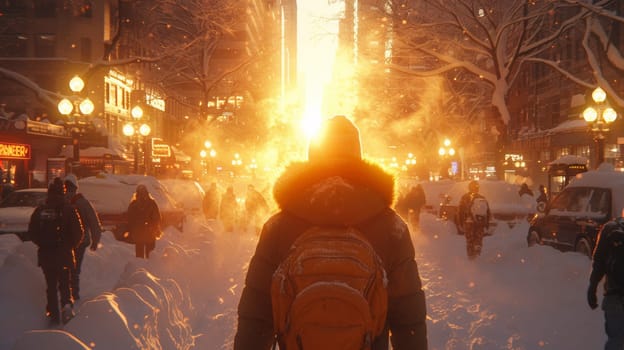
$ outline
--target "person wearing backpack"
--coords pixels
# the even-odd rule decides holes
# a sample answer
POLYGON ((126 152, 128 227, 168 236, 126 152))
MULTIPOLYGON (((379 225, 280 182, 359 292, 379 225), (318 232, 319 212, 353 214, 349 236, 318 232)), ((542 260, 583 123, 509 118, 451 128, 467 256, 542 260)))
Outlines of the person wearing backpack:
POLYGON ((273 193, 280 210, 264 223, 254 255, 251 260, 238 307, 238 323, 233 349, 269 349, 279 343, 279 349, 388 349, 390 341, 394 350, 424 350, 428 348, 425 297, 415 259, 415 253, 408 226, 392 208, 395 180, 379 166, 362 160, 359 132, 353 123, 344 116, 337 116, 323 122, 318 138, 310 143, 307 162, 293 162, 275 182, 273 193))
POLYGON ((71 286, 72 296, 74 300, 80 299, 80 279, 81 267, 87 246, 92 251, 96 251, 103 231, 101 223, 97 213, 90 201, 86 199, 82 193, 78 193, 78 183, 75 174, 66 174, 64 181, 66 192, 66 197, 69 202, 76 207, 82 220, 84 229, 84 238, 75 252, 76 261, 75 268, 71 274, 71 286))
POLYGON ((479 193, 479 183, 473 179, 468 186, 469 191, 461 197, 458 209, 458 224, 460 224, 466 240, 467 255, 469 259, 474 259, 480 255, 486 230, 489 228, 489 224, 491 217, 491 213, 486 198, 479 193))
POLYGON ((71 293, 70 276, 75 264, 74 250, 80 245, 83 238, 83 229, 80 217, 76 208, 66 201, 64 194, 64 188, 63 181, 58 177, 48 186, 47 198, 45 203, 34 210, 29 223, 28 231, 32 240, 38 247, 38 264, 42 269, 46 283, 46 294, 47 298, 46 313, 51 325, 58 325, 61 321, 66 324, 73 316, 73 301, 71 293), (59 293, 60 299, 61 311, 59 311, 59 293))
POLYGON ((604 312, 605 328, 607 339, 604 350, 624 349, 624 218, 616 218, 603 226, 598 235, 592 258, 592 269, 589 280, 589 286, 587 292, 587 302, 591 309, 598 308, 597 290, 599 283, 604 279, 604 290, 601 308, 604 312))

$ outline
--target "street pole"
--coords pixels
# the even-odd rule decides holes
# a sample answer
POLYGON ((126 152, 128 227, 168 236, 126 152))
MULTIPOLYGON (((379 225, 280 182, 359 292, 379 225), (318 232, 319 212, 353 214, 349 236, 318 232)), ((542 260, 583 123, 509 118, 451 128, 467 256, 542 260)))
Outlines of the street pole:
POLYGON ((597 159, 596 168, 598 168, 604 161, 604 154, 605 154, 604 150, 605 136, 601 133, 597 134, 594 139, 596 145, 597 159))
POLYGON ((139 153, 138 134, 139 133, 135 133, 134 140, 134 174, 138 174, 138 167, 139 153))

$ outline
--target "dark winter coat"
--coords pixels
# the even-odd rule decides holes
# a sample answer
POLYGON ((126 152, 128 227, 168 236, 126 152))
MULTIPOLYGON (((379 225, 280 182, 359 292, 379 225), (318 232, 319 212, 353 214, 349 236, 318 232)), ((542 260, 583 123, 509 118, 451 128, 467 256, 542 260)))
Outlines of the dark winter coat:
POLYGON ((203 209, 206 219, 215 219, 218 217, 219 207, 219 196, 218 191, 216 187, 211 187, 206 193, 203 202, 203 209))
POLYGON ((425 191, 420 184, 417 186, 413 186, 410 191, 406 193, 396 205, 397 211, 403 218, 407 221, 410 210, 414 211, 417 215, 420 214, 420 210, 425 204, 426 200, 425 195, 425 191))
MULTIPOLYGON (((471 218, 471 206, 473 199, 478 197, 481 198, 485 198, 484 196, 476 192, 468 192, 461 197, 458 209, 458 224, 464 226, 469 218, 471 218)), ((488 206, 486 225, 484 226, 489 227, 489 223, 491 222, 491 212, 488 206)))
POLYGON ((81 219, 77 210, 74 206, 66 202, 63 196, 49 196, 45 204, 38 206, 33 212, 30 219, 28 230, 30 236, 34 244, 38 245, 38 266, 60 266, 72 268, 75 266, 75 261, 74 250, 82 243, 84 232, 81 219), (46 209, 51 209, 61 216, 61 233, 59 238, 54 237, 56 233, 50 232, 43 227, 41 219, 41 212, 46 209))
POLYGON ((133 242, 138 243, 154 243, 161 233, 161 229, 160 225, 161 219, 160 212, 157 204, 153 198, 148 197, 146 198, 134 198, 129 205, 127 213, 128 217, 128 228, 129 234, 133 242))
POLYGON ((269 211, 268 205, 261 193, 254 189, 255 190, 248 190, 245 201, 245 209, 248 215, 253 217, 258 216, 262 216, 269 211))
MULTIPOLYGON (((238 328, 233 349, 269 349, 274 339, 270 287, 273 273, 284 258, 297 237, 313 225, 355 226, 365 235, 382 260, 388 277, 388 309, 387 324, 392 334, 393 348, 397 350, 422 350, 427 348, 425 297, 418 272, 413 245, 407 225, 391 208, 394 192, 394 178, 377 166, 357 160, 336 162, 295 163, 277 181, 274 188, 275 199, 281 210, 264 225, 254 256, 251 260, 238 311, 238 328)), ((389 333, 385 332, 375 340, 374 349, 387 349, 389 333)))
POLYGON ((80 247, 86 247, 91 246, 93 250, 96 248, 100 240, 103 229, 98 215, 95 209, 90 202, 86 199, 82 193, 68 192, 68 196, 70 203, 74 205, 78 211, 82 220, 84 228, 84 238, 80 247))
POLYGON ((238 205, 235 194, 234 194, 233 190, 229 189, 223 194, 220 204, 219 211, 220 218, 224 223, 231 224, 235 221, 238 214, 238 205))
POLYGON ((612 243, 612 231, 620 225, 624 227, 624 220, 620 218, 609 222, 603 226, 597 237, 596 246, 593 253, 593 258, 592 269, 590 277, 590 284, 595 290, 601 280, 605 277, 604 290, 604 295, 620 295, 624 296, 624 286, 617 285, 615 278, 607 273, 607 264, 610 258, 612 243))

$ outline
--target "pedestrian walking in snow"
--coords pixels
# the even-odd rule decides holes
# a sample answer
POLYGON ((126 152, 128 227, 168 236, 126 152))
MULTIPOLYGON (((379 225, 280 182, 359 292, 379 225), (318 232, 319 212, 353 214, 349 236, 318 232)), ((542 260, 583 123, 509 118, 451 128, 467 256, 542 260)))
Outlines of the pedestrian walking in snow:
POLYGON ((205 196, 202 203, 204 215, 207 220, 213 219, 217 219, 219 210, 219 195, 217 186, 216 182, 212 182, 209 188, 207 192, 206 190, 205 196))
POLYGON ((469 182, 469 190, 460 200, 458 211, 458 221, 461 226, 465 236, 466 242, 467 255, 469 259, 474 259, 481 254, 485 233, 489 228, 491 214, 487 200, 479 192, 479 183, 473 180, 469 182))
POLYGON ((604 348, 606 350, 619 350, 624 349, 624 218, 618 218, 605 224, 597 236, 597 240, 592 259, 592 267, 587 294, 588 304, 592 310, 598 307, 597 290, 599 283, 604 279, 604 289, 601 307, 604 313, 605 327, 607 338, 604 348))
MULTIPOLYGON (((318 344, 350 344, 354 346, 363 341, 363 349, 388 350, 390 338, 394 350, 427 350, 426 313, 425 298, 415 259, 415 254, 408 226, 391 207, 394 195, 394 178, 380 167, 362 159, 359 132, 353 123, 343 116, 337 116, 324 122, 317 140, 310 143, 307 162, 292 163, 274 184, 274 197, 280 211, 267 220, 262 230, 255 253, 251 260, 238 308, 238 326, 234 342, 234 349, 270 349, 276 341, 283 349, 289 341, 296 341, 315 349, 328 348, 318 344), (297 248, 309 243, 300 239, 313 238, 315 234, 325 235, 315 241, 316 249, 299 252, 303 254, 321 255, 329 251, 337 253, 336 247, 358 234, 379 260, 386 277, 386 294, 376 301, 387 305, 379 333, 367 332, 365 337, 356 337, 340 342, 339 338, 354 332, 341 322, 346 313, 327 306, 311 307, 308 312, 292 313, 293 331, 280 328, 283 314, 292 308, 279 308, 280 293, 284 292, 274 277, 289 273, 282 269, 297 248), (345 240, 341 242, 335 241, 327 242, 324 237, 334 237, 340 233, 345 240), (300 320, 313 318, 323 321, 305 323, 300 320), (295 332, 294 327, 301 332, 294 338, 289 332, 295 332), (303 243, 293 245, 295 241, 303 243)), ((313 288, 303 288, 297 300, 312 302, 322 291, 335 290, 333 297, 321 298, 321 305, 323 300, 345 306, 337 301, 357 295, 354 288, 345 288, 343 283, 316 282, 313 288)), ((334 259, 319 259, 317 264, 299 267, 304 269, 326 268, 334 259)), ((367 323, 358 316, 350 320, 352 324, 367 323)), ((368 308, 367 299, 359 299, 368 308)), ((299 309, 294 301, 291 305, 293 309, 299 309)))
POLYGON ((161 235, 161 215, 157 203, 150 195, 145 185, 141 184, 137 186, 132 200, 129 205, 127 212, 128 218, 128 229, 131 240, 134 241, 136 257, 148 259, 149 255, 155 248, 156 241, 161 235))
POLYGON ((66 191, 66 198, 71 204, 75 206, 78 211, 82 221, 84 229, 84 237, 81 243, 75 251, 76 264, 71 273, 71 284, 72 296, 74 300, 80 299, 80 276, 82 264, 87 247, 96 252, 102 233, 102 226, 98 215, 95 209, 90 202, 86 199, 82 193, 77 192, 78 188, 78 182, 75 174, 68 174, 64 180, 66 191))
POLYGON ((49 319, 51 325, 57 325, 61 322, 66 323, 73 317, 73 302, 70 283, 71 279, 71 272, 75 267, 75 259, 74 252, 80 244, 83 238, 83 229, 80 217, 76 208, 67 202, 65 198, 63 181, 59 178, 55 178, 48 188, 46 202, 34 210, 29 223, 28 231, 33 243, 38 246, 38 264, 42 269, 46 283, 46 315, 49 319), (62 308, 59 310, 59 295, 62 308))
POLYGON ((228 186, 225 193, 222 196, 219 209, 219 213, 220 219, 224 227, 224 232, 233 232, 235 227, 238 216, 238 205, 234 191, 233 186, 228 186))

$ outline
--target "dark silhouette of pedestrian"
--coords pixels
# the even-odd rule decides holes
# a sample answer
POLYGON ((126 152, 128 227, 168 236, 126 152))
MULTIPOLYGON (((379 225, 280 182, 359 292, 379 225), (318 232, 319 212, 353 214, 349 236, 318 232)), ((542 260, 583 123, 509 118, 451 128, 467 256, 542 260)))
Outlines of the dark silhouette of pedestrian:
POLYGON ((624 233, 624 218, 616 218, 603 226, 597 237, 597 242, 593 254, 592 270, 590 275, 587 293, 587 302, 591 309, 598 308, 597 290, 599 283, 604 279, 604 289, 602 303, 602 309, 604 313, 605 327, 607 338, 604 348, 606 350, 624 349, 624 233))
POLYGON ((84 229, 84 238, 81 243, 75 251, 76 262, 75 267, 72 271, 71 276, 71 284, 72 296, 74 300, 80 299, 80 276, 82 264, 87 247, 92 251, 96 251, 103 231, 99 217, 95 209, 90 202, 85 198, 83 194, 78 192, 78 182, 75 174, 68 174, 64 180, 66 191, 66 197, 69 202, 76 207, 80 215, 84 229))
POLYGON ((238 216, 238 205, 234 191, 232 186, 228 186, 226 190, 221 199, 219 210, 220 219, 224 227, 224 232, 231 232, 235 229, 236 220, 238 216))
POLYGON ((536 197, 537 209, 540 212, 544 212, 546 207, 546 205, 548 202, 548 197, 546 189, 546 187, 540 184, 539 189, 539 194, 537 198, 536 197))
POLYGON ((136 257, 148 259, 150 254, 155 248, 156 240, 162 235, 161 228, 161 215, 157 203, 150 195, 145 185, 138 185, 127 210, 129 235, 135 246, 136 257))
POLYGON ((212 182, 208 190, 205 194, 202 205, 204 214, 206 219, 217 219, 219 210, 219 195, 217 186, 216 182, 212 182))
POLYGON ((467 253, 468 258, 474 259, 480 255, 482 250, 484 236, 487 229, 489 229, 489 225, 491 218, 491 213, 486 198, 479 193, 479 183, 473 180, 469 182, 469 191, 461 197, 458 209, 458 221, 461 226, 465 236, 467 253))
POLYGON ((46 283, 46 314, 52 326, 61 322, 66 323, 73 317, 73 302, 70 283, 71 277, 71 272, 75 267, 75 250, 80 244, 83 238, 83 229, 80 217, 76 208, 68 203, 65 198, 63 181, 59 178, 55 178, 48 188, 46 202, 34 209, 30 220, 28 230, 34 244, 38 245, 38 264, 42 269, 46 283), (59 295, 62 308, 59 310, 59 295))
POLYGON ((260 192, 256 190, 252 184, 248 185, 245 201, 245 212, 246 222, 254 227, 254 233, 259 234, 261 226, 265 218, 268 213, 269 209, 268 205, 265 199, 260 192))
POLYGON ((528 195, 532 197, 534 196, 533 192, 528 186, 526 183, 523 183, 520 187, 519 192, 518 190, 518 194, 521 198, 524 195, 528 195))
POLYGON ((417 184, 416 186, 412 186, 409 192, 405 195, 404 199, 404 205, 406 213, 407 218, 403 218, 414 228, 418 228, 419 226, 420 213, 422 208, 426 202, 426 198, 424 190, 421 184, 417 184))

